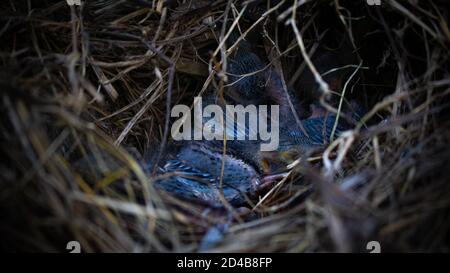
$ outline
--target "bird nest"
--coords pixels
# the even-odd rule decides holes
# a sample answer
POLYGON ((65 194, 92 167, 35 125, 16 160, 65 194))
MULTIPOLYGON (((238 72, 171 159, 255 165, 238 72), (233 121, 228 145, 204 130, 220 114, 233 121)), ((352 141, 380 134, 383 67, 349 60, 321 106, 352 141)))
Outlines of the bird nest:
POLYGON ((0 94, 1 124, 0 204, 2 248, 8 251, 66 251, 67 241, 78 241, 85 252, 299 252, 366 251, 367 242, 378 241, 382 251, 448 251, 450 188, 446 169, 450 160, 448 108, 449 104, 449 16, 446 1, 382 0, 379 6, 373 1, 202 1, 119 1, 99 0, 83 1, 81 6, 70 6, 64 1, 8 1, 1 2, 0 30, 1 44, 0 94), (283 77, 287 88, 295 90, 306 105, 316 102, 337 114, 345 114, 339 101, 356 100, 365 110, 359 122, 314 153, 297 155, 288 162, 288 174, 241 206, 210 207, 194 200, 186 200, 154 186, 155 180, 163 174, 155 172, 155 164, 172 145, 170 110, 174 104, 192 104, 192 99, 208 90, 226 91, 229 79, 223 65, 233 47, 224 41, 232 32, 239 33, 236 43, 258 41, 252 45, 283 77), (80 159, 94 156, 95 165, 80 159))

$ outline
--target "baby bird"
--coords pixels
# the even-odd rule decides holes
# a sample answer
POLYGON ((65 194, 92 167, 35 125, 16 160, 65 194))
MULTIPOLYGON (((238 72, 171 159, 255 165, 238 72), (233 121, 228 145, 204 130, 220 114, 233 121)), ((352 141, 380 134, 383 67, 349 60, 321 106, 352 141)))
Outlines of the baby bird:
MULTIPOLYGON (((265 64, 254 52, 250 43, 242 41, 238 49, 230 58, 227 72, 230 80, 225 96, 229 100, 241 105, 274 103, 280 105, 280 145, 277 151, 266 153, 259 150, 260 141, 250 140, 241 141, 237 140, 227 141, 226 153, 224 154, 223 141, 184 141, 173 145, 174 151, 172 156, 168 156, 160 171, 171 176, 156 181, 156 187, 184 199, 205 203, 214 207, 222 207, 224 199, 234 206, 240 206, 246 203, 247 198, 253 196, 273 181, 269 178, 273 169, 269 166, 286 152, 295 151, 301 154, 311 150, 326 146, 329 142, 336 119, 335 115, 327 114, 321 110, 313 110, 310 118, 301 120, 301 129, 297 125, 291 109, 287 104, 287 94, 292 95, 293 91, 284 92, 280 77, 271 66, 267 68, 265 64)), ((349 127, 340 121, 336 127, 335 136, 349 127)), ((206 101, 214 101, 216 94, 212 94, 206 101)), ((298 106, 297 98, 290 97, 294 104, 298 106)))
POLYGON ((256 169, 251 165, 236 157, 230 154, 223 154, 223 151, 212 146, 204 142, 196 141, 181 148, 175 158, 167 161, 163 168, 164 173, 172 173, 173 176, 156 183, 158 187, 185 199, 196 200, 214 207, 221 207, 223 202, 220 198, 221 194, 231 205, 236 205, 245 203, 246 197, 254 194, 258 187, 260 176, 256 169))
MULTIPOLYGON (((226 153, 224 154, 223 141, 184 141, 172 144, 171 151, 167 157, 165 165, 161 168, 161 172, 172 175, 171 177, 162 179, 156 182, 156 187, 184 199, 192 200, 207 204, 214 207, 220 207, 224 204, 221 196, 232 205, 239 205, 246 202, 246 198, 255 194, 258 190, 261 177, 259 167, 253 159, 259 148, 259 141, 252 140, 238 141, 227 141, 226 153)), ((258 105, 268 101, 264 99, 265 83, 264 64, 252 50, 249 43, 243 42, 229 60, 227 72, 229 75, 230 83, 224 95, 228 103, 244 105, 254 104, 258 105)), ((234 138, 239 134, 249 135, 246 129, 236 126, 232 133, 234 138)), ((217 94, 213 92, 206 97, 204 101, 211 102, 216 101, 217 94)))

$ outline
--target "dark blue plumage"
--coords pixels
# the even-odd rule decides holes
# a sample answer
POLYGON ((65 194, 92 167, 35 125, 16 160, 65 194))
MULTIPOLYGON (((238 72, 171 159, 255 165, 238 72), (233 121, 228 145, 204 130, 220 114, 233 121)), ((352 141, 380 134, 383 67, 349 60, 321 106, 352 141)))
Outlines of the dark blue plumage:
POLYGON ((223 155, 221 151, 215 149, 206 142, 197 141, 193 141, 184 145, 173 159, 167 161, 162 171, 168 174, 173 174, 173 176, 156 182, 157 187, 185 199, 196 200, 214 206, 221 206, 222 202, 219 195, 221 189, 226 200, 234 205, 244 203, 246 194, 252 194, 255 190, 259 179, 259 175, 255 169, 241 160, 229 154, 223 155))
MULTIPOLYGON (((304 129, 304 131, 300 129, 288 130, 285 135, 281 137, 281 146, 287 147, 294 146, 301 146, 305 148, 311 147, 311 148, 323 146, 329 143, 331 139, 331 135, 336 121, 336 115, 329 115, 326 117, 319 117, 306 119, 301 121, 302 126, 304 129)), ((341 121, 337 124, 334 134, 333 138, 335 139, 339 136, 341 132, 351 128, 341 121)))
POLYGON ((253 100, 256 98, 254 94, 262 94, 264 91, 265 80, 264 73, 265 75, 264 67, 256 54, 245 49, 239 49, 237 53, 235 54, 233 59, 230 59, 228 64, 229 86, 236 90, 243 99, 253 100))

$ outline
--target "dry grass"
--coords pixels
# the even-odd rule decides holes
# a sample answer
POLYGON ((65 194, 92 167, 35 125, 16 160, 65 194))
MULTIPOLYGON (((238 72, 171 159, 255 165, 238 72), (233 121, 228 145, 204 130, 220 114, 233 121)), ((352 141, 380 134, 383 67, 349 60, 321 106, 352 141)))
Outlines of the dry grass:
POLYGON ((86 252, 162 252, 199 251, 202 239, 210 226, 224 227, 223 238, 207 251, 256 252, 294 252, 365 251, 367 241, 380 240, 383 251, 449 251, 450 207, 450 187, 447 170, 450 160, 448 108, 450 87, 449 48, 450 44, 449 11, 446 1, 383 1, 383 7, 370 7, 363 1, 315 0, 299 1, 124 1, 90 0, 82 8, 70 7, 63 1, 7 1, 0 3, 0 98, 1 120, 0 209, 2 248, 8 251, 64 251, 67 241, 78 240, 86 252), (241 40, 252 35, 261 36, 272 64, 284 74, 287 86, 301 90, 303 71, 311 71, 320 88, 321 101, 329 110, 341 114, 342 94, 363 101, 368 111, 359 124, 335 140, 319 157, 299 160, 290 165, 291 173, 258 200, 253 200, 252 213, 236 213, 234 218, 225 217, 223 212, 208 209, 157 191, 152 184, 155 178, 142 168, 139 154, 154 154, 157 161, 169 143, 169 109, 176 103, 188 101, 209 88, 223 89, 226 84, 225 70, 227 57, 241 40), (347 39, 357 60, 349 63, 353 78, 347 78, 343 90, 332 90, 314 65, 312 57, 318 46, 332 46, 341 39, 347 39), (240 29, 242 36, 228 49, 223 42, 233 28, 240 29), (80 167, 79 158, 92 153, 99 164, 80 167), (340 103, 332 105, 333 96, 340 103))

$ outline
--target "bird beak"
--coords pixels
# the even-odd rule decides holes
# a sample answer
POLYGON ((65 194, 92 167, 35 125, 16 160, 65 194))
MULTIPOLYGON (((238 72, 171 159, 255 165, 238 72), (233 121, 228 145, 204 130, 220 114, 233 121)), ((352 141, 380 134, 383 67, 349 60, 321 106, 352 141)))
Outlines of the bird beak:
POLYGON ((281 173, 268 175, 263 177, 261 180, 258 180, 258 183, 255 188, 255 191, 260 191, 274 185, 275 183, 276 182, 287 177, 289 173, 290 172, 283 172, 281 173))

